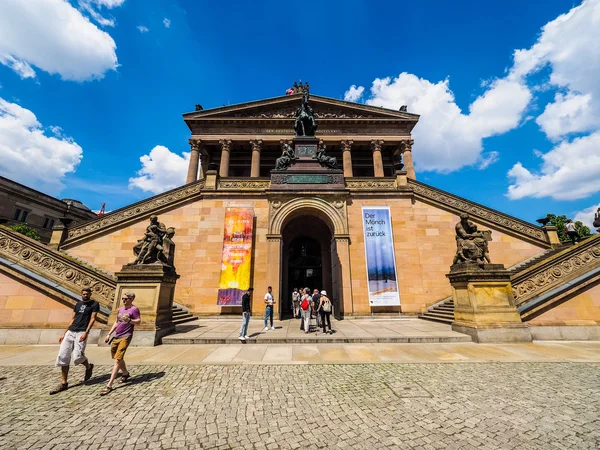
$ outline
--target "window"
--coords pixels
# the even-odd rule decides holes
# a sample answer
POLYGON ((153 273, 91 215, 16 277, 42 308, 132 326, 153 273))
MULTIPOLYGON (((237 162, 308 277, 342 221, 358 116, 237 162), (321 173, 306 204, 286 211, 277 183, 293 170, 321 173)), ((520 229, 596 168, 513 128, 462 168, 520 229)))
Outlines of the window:
POLYGON ((43 228, 48 229, 52 229, 54 225, 55 221, 56 220, 46 217, 45 217, 44 221, 43 228))
POLYGON ((25 222, 28 216, 29 211, 23 210, 19 208, 16 208, 14 213, 13 216, 13 220, 18 221, 25 222))

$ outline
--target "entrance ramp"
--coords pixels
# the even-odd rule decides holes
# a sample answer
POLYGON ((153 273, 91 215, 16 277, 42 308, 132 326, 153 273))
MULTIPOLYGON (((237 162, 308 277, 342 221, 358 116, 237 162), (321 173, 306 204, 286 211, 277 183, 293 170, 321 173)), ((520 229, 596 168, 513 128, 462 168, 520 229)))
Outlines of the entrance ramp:
MULTIPOLYGON (((470 336, 452 331, 450 325, 423 321, 417 318, 389 320, 355 320, 349 319, 338 321, 332 318, 333 334, 324 334, 322 329, 315 329, 313 318, 310 333, 300 330, 300 319, 293 319, 274 322, 275 330, 263 331, 263 321, 256 319, 250 321, 248 333, 250 337, 244 341, 250 344, 357 343, 432 343, 471 342, 470 336)), ((237 320, 220 320, 200 319, 190 323, 176 326, 176 332, 163 338, 163 345, 204 344, 240 344, 239 333, 241 322, 241 317, 237 320)))

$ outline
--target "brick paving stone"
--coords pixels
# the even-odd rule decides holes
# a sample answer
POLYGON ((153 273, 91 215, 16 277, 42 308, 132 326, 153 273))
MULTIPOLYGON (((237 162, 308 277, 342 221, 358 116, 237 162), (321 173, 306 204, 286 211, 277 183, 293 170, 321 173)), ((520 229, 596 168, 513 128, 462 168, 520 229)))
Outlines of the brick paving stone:
POLYGON ((448 363, 443 364, 264 365, 132 366, 132 382, 116 389, 105 398, 98 395, 107 379, 109 367, 97 367, 94 378, 86 385, 81 384, 82 370, 71 370, 71 388, 67 391, 51 397, 47 392, 58 383, 59 374, 53 367, 0 367, 0 449, 114 449, 123 450, 195 448, 208 449, 270 449, 373 448, 463 449, 478 448, 503 449, 600 449, 600 363, 448 363), (390 389, 391 386, 409 386, 407 390, 390 389))

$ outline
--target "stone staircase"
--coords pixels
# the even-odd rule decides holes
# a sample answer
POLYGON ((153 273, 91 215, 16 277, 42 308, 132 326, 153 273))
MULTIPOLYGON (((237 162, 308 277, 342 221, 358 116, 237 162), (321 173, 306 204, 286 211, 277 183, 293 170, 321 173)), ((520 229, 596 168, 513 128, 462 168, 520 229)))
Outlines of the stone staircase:
POLYGON ((451 296, 434 305, 429 308, 423 313, 419 315, 419 318, 431 321, 447 324, 451 325, 454 320, 454 302, 451 296))
MULTIPOLYGON (((557 282, 563 282, 568 287, 572 281, 584 276, 586 269, 590 275, 594 269, 600 265, 600 235, 596 235, 583 241, 575 247, 570 243, 564 243, 543 252, 529 259, 508 268, 513 284, 513 291, 518 309, 525 321, 527 317, 528 309, 526 304, 548 292, 557 287, 557 282), (533 289, 533 295, 522 294, 522 286, 539 286, 539 289, 533 289), (548 282, 547 288, 540 280, 550 280, 555 278, 556 282, 548 282)), ((454 320, 454 303, 452 297, 447 298, 431 306, 423 313, 418 316, 422 319, 451 325, 454 320)))
POLYGON ((175 325, 179 325, 185 323, 197 320, 199 319, 194 315, 186 308, 181 305, 174 303, 172 307, 172 315, 173 313, 172 321, 175 325))

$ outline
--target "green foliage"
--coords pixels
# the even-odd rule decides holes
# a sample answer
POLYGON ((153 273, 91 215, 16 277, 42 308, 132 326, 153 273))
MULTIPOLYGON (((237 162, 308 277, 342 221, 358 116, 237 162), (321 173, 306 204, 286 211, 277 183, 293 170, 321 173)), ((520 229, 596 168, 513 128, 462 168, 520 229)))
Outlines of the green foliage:
POLYGON ((28 237, 37 241, 40 241, 41 239, 36 230, 31 227, 26 223, 20 223, 12 226, 9 228, 28 237))
MULTIPOLYGON (((550 220, 550 225, 557 227, 558 236, 561 242, 570 241, 570 239, 567 234, 566 227, 567 216, 563 215, 559 216, 552 214, 548 214, 547 216, 550 220)), ((575 224, 577 230, 579 234, 580 238, 591 236, 591 230, 580 221, 576 221, 575 224)))

